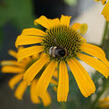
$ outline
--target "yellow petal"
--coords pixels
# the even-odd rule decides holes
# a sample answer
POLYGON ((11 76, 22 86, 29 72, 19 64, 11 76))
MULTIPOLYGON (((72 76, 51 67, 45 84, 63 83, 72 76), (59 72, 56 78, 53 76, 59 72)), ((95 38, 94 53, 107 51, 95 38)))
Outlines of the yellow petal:
POLYGON ((105 4, 107 0, 95 0, 93 1, 97 2, 101 1, 103 5, 105 4))
POLYGON ((20 45, 25 45, 34 44, 42 42, 43 37, 42 39, 42 37, 32 36, 25 36, 19 35, 21 36, 18 36, 16 40, 15 45, 17 47, 20 45))
POLYGON ((28 86, 26 82, 24 81, 23 80, 17 88, 15 92, 15 96, 17 99, 22 100, 22 98, 27 87, 28 86))
POLYGON ((24 69, 19 67, 11 66, 3 66, 1 70, 3 73, 23 73, 24 69))
POLYGON ((53 73, 54 73, 57 66, 57 62, 53 61, 52 60, 42 74, 37 84, 36 91, 36 92, 39 96, 43 96, 47 89, 53 75, 53 73))
POLYGON ((33 28, 27 28, 29 29, 24 29, 22 33, 21 34, 21 35, 28 36, 43 36, 47 34, 43 31, 39 29, 33 28))
POLYGON ((72 29, 76 31, 78 31, 82 34, 84 35, 87 31, 88 29, 88 25, 84 23, 85 24, 75 23, 72 25, 72 29))
POLYGON ((54 18, 56 19, 49 19, 49 23, 50 21, 52 25, 51 24, 50 28, 60 25, 60 22, 58 18, 54 18))
POLYGON ((21 63, 17 63, 19 62, 12 60, 8 60, 10 61, 2 61, 1 64, 3 66, 11 65, 21 67, 25 66, 21 63))
MULTIPOLYGON (((31 57, 28 57, 24 59, 19 62, 20 64, 21 62, 24 69, 25 69, 29 63, 33 62, 32 61, 31 57)), ((18 61, 17 60, 17 62, 18 62, 18 61)))
POLYGON ((109 102, 103 104, 99 104, 99 108, 100 107, 103 109, 109 109, 109 102))
POLYGON ((11 77, 13 78, 9 80, 9 85, 11 89, 14 89, 15 85, 23 78, 23 74, 19 74, 17 75, 13 77, 11 77))
POLYGON ((99 2, 101 0, 95 0, 93 1, 99 2))
POLYGON ((104 63, 97 59, 93 57, 87 55, 81 54, 79 54, 78 57, 79 58, 83 61, 88 64, 94 68, 107 78, 109 75, 109 67, 107 67, 104 63))
POLYGON ((16 58, 17 58, 17 52, 13 51, 14 50, 9 50, 8 53, 12 56, 16 58))
POLYGON ((48 29, 51 29, 49 28, 53 27, 52 22, 48 21, 50 20, 44 16, 42 16, 40 17, 34 21, 34 22, 35 25, 39 24, 44 27, 48 29))
POLYGON ((36 54, 32 56, 32 59, 38 59, 40 55, 41 54, 36 54))
POLYGON ((30 66, 24 74, 24 80, 27 81, 28 84, 32 83, 31 82, 41 69, 45 64, 49 62, 49 58, 48 55, 44 54, 43 54, 38 61, 37 61, 30 66))
POLYGON ((33 103, 38 104, 40 103, 40 100, 37 95, 35 90, 33 89, 35 88, 37 84, 37 80, 35 80, 37 79, 33 80, 30 88, 30 96, 33 103))
POLYGON ((95 92, 95 86, 88 73, 76 59, 71 60, 73 59, 71 59, 67 61, 70 68, 72 72, 72 73, 74 76, 80 90, 84 97, 88 97, 89 96, 93 93, 95 92))
POLYGON ((101 48, 91 44, 85 43, 81 46, 81 49, 82 51, 91 55, 95 57, 96 57, 102 61, 108 66, 109 66, 109 61, 107 60, 104 52, 101 48))
POLYGON ((99 105, 98 103, 99 107, 100 107, 104 109, 105 108, 109 109, 107 108, 109 108, 109 98, 107 97, 103 99, 100 99, 99 101, 99 105))
POLYGON ((81 24, 80 31, 80 33, 84 35, 87 31, 88 29, 88 25, 86 24, 81 24))
POLYGON ((62 15, 60 19, 61 24, 67 26, 71 25, 70 24, 70 22, 71 16, 66 16, 62 15))
POLYGON ((67 98, 69 90, 69 78, 68 74, 67 67, 64 61, 61 61, 59 65, 59 80, 57 94, 57 98, 58 102, 66 102, 67 100, 67 98))
POLYGON ((109 0, 104 7, 103 11, 102 12, 102 13, 108 22, 109 20, 109 0))
POLYGON ((28 47, 19 51, 18 54, 18 61, 21 61, 23 59, 33 55, 37 55, 39 53, 43 51, 43 47, 41 46, 30 46, 32 47, 28 47))
POLYGON ((78 31, 80 29, 81 25, 80 23, 75 23, 72 25, 72 29, 76 31, 78 31))
POLYGON ((102 0, 102 4, 104 5, 105 4, 107 0, 102 0))
POLYGON ((42 97, 41 95, 42 102, 44 106, 49 106, 51 103, 51 98, 48 92, 46 90, 46 92, 42 97))
POLYGON ((51 79, 50 83, 54 85, 58 85, 57 81, 53 79, 51 79))
POLYGON ((54 76, 57 80, 58 76, 58 73, 56 69, 55 72, 53 75, 53 78, 54 76))
POLYGON ((101 99, 100 98, 99 103, 102 103, 109 102, 109 98, 107 97, 103 99, 101 99))

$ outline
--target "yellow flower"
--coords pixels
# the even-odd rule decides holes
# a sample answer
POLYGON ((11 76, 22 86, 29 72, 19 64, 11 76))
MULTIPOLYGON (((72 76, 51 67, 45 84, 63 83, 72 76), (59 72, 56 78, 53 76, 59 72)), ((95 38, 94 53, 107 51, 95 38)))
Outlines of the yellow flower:
POLYGON ((67 97, 69 92, 69 81, 68 68, 66 67, 69 67, 77 83, 80 90, 84 97, 87 97, 94 93, 96 89, 94 84, 88 73, 83 67, 78 60, 79 59, 83 61, 88 64, 94 68, 107 78, 109 75, 109 63, 107 59, 106 58, 104 51, 100 48, 94 45, 87 43, 85 39, 81 36, 86 32, 87 28, 87 24, 82 24, 76 23, 71 26, 70 25, 69 26, 71 17, 62 15, 60 19, 56 18, 57 19, 48 19, 44 16, 42 16, 34 21, 35 25, 39 24, 45 28, 45 32, 39 29, 34 28, 24 29, 22 33, 17 39, 15 44, 17 48, 18 47, 24 45, 32 45, 29 47, 27 47, 22 50, 18 53, 18 61, 20 61, 28 56, 40 54, 40 58, 29 67, 25 73, 23 77, 25 81, 29 84, 31 83, 31 82, 34 78, 45 65, 46 67, 39 79, 38 83, 37 84, 36 91, 38 96, 44 95, 47 89, 51 79, 56 69, 58 70, 59 78, 58 86, 57 91, 57 99, 60 103, 61 102, 67 101, 67 97))
MULTIPOLYGON (((14 77, 13 76, 11 80, 10 78, 9 85, 11 89, 14 89, 17 84, 19 84, 16 89, 15 93, 15 97, 20 100, 22 100, 24 93, 26 90, 28 86, 27 81, 26 83, 23 79, 23 76, 25 72, 26 68, 27 70, 28 68, 34 61, 34 60, 38 60, 37 59, 36 57, 38 56, 34 56, 26 58, 19 62, 17 60, 13 60, 3 61, 1 62, 2 68, 3 69, 1 69, 3 73, 11 73, 15 74, 14 77)), ((32 81, 30 87, 30 97, 32 102, 36 104, 37 104, 41 103, 40 98, 41 98, 42 102, 44 106, 47 106, 51 104, 51 98, 47 90, 44 95, 39 98, 37 95, 34 89, 35 89, 36 86, 38 81, 38 77, 37 77, 33 80, 32 81)), ((16 59, 17 57, 17 52, 16 52, 12 50, 11 51, 10 49, 9 54, 15 57, 16 59)), ((57 82, 53 79, 52 78, 51 83, 57 85, 57 82)), ((56 76, 57 72, 54 76, 56 78, 57 78, 57 74, 56 76)), ((21 50, 20 48, 19 52, 21 50)), ((54 88, 56 88, 55 85, 54 88)))
POLYGON ((109 109, 109 97, 106 97, 99 100, 99 107, 104 108, 102 109, 106 108, 109 109))
POLYGON ((107 3, 105 2, 108 0, 94 0, 97 2, 101 1, 103 5, 107 3))
POLYGON ((109 20, 109 1, 107 0, 94 0, 98 2, 99 1, 101 1, 103 5, 105 5, 102 11, 102 13, 108 22, 109 20))

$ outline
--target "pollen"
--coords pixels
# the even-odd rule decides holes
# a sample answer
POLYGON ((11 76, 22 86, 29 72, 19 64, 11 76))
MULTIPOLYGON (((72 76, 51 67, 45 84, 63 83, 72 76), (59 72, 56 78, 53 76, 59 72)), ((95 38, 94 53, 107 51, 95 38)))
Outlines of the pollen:
MULTIPOLYGON (((69 58, 74 57, 76 56, 79 51, 80 53, 80 48, 82 43, 81 36, 81 35, 70 27, 64 26, 57 26, 59 27, 55 27, 50 29, 46 31, 47 34, 44 38, 42 44, 44 46, 44 50, 48 55, 49 53, 49 49, 52 47, 58 47, 63 49, 67 52, 66 53, 64 57, 59 57, 58 60, 62 59, 66 59, 69 58)), ((53 58, 52 56, 51 58, 53 58)))

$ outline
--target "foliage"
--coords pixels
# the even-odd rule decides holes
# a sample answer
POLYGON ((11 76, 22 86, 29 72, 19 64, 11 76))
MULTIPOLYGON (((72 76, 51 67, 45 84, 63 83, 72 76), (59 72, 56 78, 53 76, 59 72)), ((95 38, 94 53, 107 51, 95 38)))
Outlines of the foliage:
POLYGON ((77 0, 64 0, 65 3, 70 6, 73 6, 77 4, 77 0))
POLYGON ((33 15, 33 11, 32 0, 3 0, 5 1, 1 1, 0 6, 0 26, 3 27, 3 25, 7 23, 7 22, 11 22, 16 26, 21 29, 25 27, 28 27, 32 25, 33 24, 33 20, 34 16, 33 15))

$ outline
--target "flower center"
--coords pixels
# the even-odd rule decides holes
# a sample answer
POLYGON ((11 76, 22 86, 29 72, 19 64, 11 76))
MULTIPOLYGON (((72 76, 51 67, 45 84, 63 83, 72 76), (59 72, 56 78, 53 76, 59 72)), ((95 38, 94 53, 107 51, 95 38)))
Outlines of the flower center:
POLYGON ((45 36, 43 41, 42 44, 44 47, 44 51, 48 54, 49 54, 51 58, 57 59, 59 60, 64 59, 64 60, 68 58, 75 57, 80 50, 81 43, 82 43, 80 34, 79 34, 70 27, 64 26, 57 26, 59 27, 55 27, 50 29, 46 31, 47 35, 45 36))

